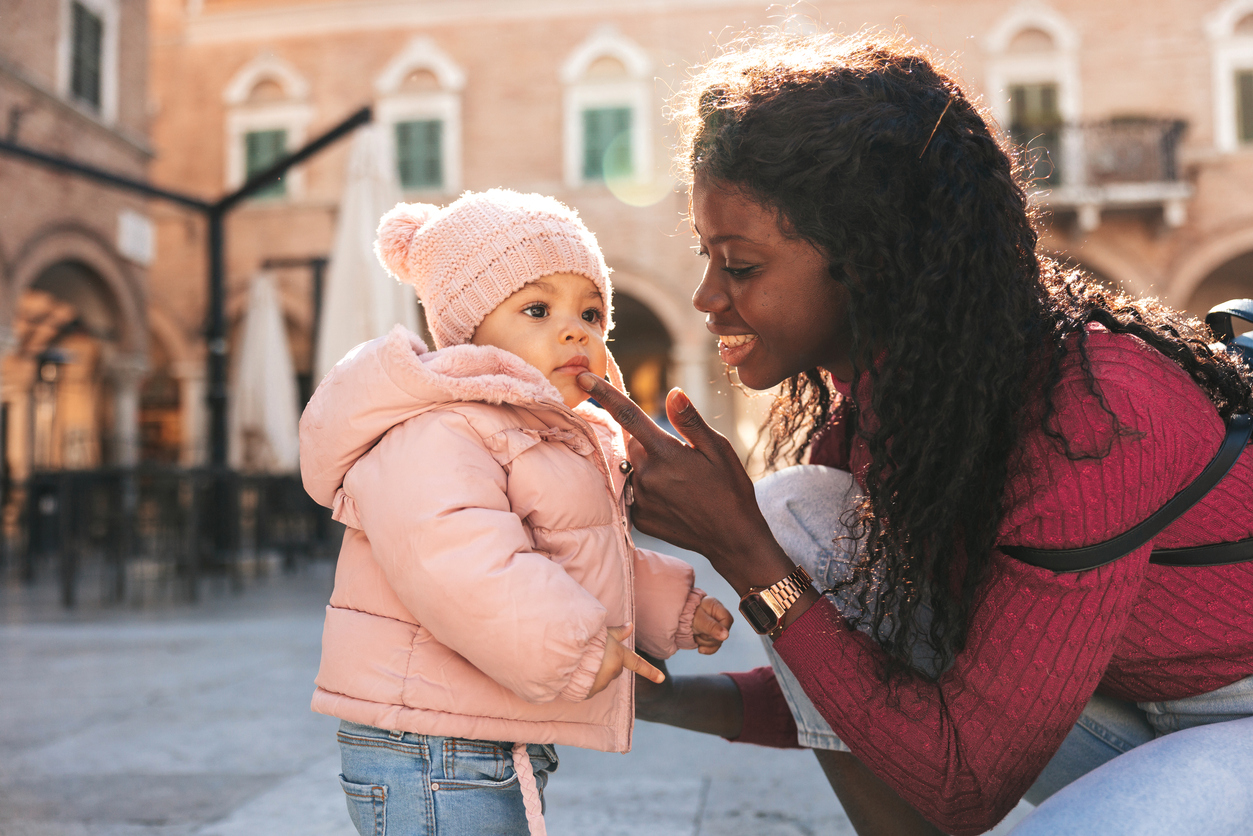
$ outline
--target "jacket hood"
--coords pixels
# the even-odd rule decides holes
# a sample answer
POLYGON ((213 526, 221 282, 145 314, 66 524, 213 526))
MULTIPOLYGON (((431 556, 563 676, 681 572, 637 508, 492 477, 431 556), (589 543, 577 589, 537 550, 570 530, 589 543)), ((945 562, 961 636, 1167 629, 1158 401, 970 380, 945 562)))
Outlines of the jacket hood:
MULTIPOLYGON (((539 370, 512 353, 491 346, 455 345, 431 352, 417 335, 398 324, 385 336, 357 346, 332 368, 316 390, 300 420, 300 463, 305 490, 319 503, 330 507, 347 471, 391 428, 431 408, 445 404, 470 401, 492 404, 543 405, 565 410, 560 393, 539 370)), ((617 435, 615 447, 623 444, 615 422, 602 410, 585 401, 573 411, 592 425, 602 440, 617 435)))

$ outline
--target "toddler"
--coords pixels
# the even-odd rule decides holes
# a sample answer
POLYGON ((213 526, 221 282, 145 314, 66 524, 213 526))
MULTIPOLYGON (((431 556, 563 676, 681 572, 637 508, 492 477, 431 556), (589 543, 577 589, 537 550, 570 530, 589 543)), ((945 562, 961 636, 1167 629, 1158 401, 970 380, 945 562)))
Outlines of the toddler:
POLYGON ((437 351, 403 328, 354 349, 323 379, 300 420, 301 469, 306 490, 346 526, 324 629, 322 657, 312 708, 341 719, 342 782, 353 822, 360 834, 543 834, 542 791, 557 762, 554 743, 622 753, 630 749, 634 710, 633 678, 624 667, 661 682, 661 673, 632 652, 635 645, 661 659, 684 647, 714 653, 729 633, 731 614, 693 585, 694 571, 683 561, 633 546, 624 489, 629 470, 622 430, 575 382, 584 371, 622 383, 604 339, 612 324, 609 274, 595 239, 575 213, 553 198, 496 190, 467 194, 447 207, 401 203, 381 220, 376 251, 391 274, 417 288, 437 351))

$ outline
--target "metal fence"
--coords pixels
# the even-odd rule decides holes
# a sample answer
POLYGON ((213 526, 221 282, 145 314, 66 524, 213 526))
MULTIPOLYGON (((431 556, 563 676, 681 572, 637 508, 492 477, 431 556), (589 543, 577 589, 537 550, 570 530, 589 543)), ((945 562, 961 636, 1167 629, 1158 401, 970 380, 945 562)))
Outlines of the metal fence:
POLYGON ((159 597, 196 601, 203 580, 217 577, 238 590, 251 578, 271 572, 296 569, 301 561, 335 555, 343 528, 330 520, 330 511, 310 500, 296 476, 249 475, 223 469, 145 466, 141 467, 35 473, 12 493, 6 539, 9 582, 33 583, 55 577, 63 606, 75 607, 87 586, 96 588, 105 604, 159 597))
POLYGON ((1105 186, 1114 184, 1175 182, 1179 179, 1178 148, 1187 124, 1183 121, 1149 118, 1126 118, 1061 125, 1015 138, 1025 146, 1026 159, 1032 181, 1040 188, 1105 186))

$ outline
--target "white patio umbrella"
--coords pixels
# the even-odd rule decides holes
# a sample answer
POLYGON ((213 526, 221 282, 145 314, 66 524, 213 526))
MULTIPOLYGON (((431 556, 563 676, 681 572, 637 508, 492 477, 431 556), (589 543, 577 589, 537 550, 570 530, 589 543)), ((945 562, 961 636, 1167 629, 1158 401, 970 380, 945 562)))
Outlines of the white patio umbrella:
POLYGON ((326 276, 319 321, 314 371, 319 381, 350 349, 363 342, 385 335, 397 322, 416 332, 418 327, 417 302, 412 288, 401 284, 386 273, 372 250, 380 217, 401 201, 401 193, 380 126, 369 125, 357 130, 351 147, 345 187, 339 206, 337 228, 326 276))
POLYGON ((266 272, 253 277, 238 346, 233 357, 228 418, 229 448, 229 465, 238 470, 275 473, 295 471, 298 467, 298 442, 299 398, 294 367, 273 278, 266 272))

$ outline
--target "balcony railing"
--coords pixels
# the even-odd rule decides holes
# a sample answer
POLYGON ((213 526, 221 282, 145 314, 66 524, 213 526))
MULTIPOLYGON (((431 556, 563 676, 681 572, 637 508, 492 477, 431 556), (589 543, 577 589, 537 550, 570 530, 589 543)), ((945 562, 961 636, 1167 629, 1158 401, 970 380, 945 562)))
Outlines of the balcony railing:
POLYGON ((1081 229, 1092 230, 1100 224, 1102 211, 1113 209, 1159 209, 1167 226, 1181 226, 1186 220, 1186 205, 1192 194, 1192 186, 1180 179, 1178 147, 1187 124, 1179 120, 1143 119, 1119 119, 1060 126, 1051 130, 1037 132, 1026 144, 1026 161, 1031 174, 1031 199, 1053 211, 1074 211, 1081 229))

